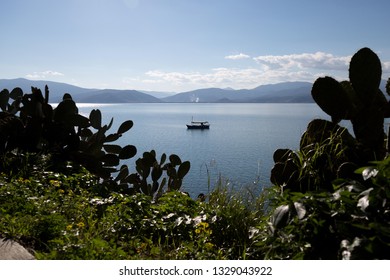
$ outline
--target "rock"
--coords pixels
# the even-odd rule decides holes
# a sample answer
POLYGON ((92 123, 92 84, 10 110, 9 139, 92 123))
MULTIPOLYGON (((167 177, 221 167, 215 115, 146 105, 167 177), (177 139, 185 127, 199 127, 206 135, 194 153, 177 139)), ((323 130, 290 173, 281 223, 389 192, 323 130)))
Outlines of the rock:
POLYGON ((14 241, 10 240, 0 239, 0 260, 34 260, 35 258, 30 252, 18 243, 14 241))

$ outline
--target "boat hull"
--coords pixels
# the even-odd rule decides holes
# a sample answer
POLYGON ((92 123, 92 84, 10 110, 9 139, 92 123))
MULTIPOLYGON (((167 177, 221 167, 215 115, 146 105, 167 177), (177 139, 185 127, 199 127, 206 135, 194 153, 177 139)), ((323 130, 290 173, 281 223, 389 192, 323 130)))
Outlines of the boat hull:
POLYGON ((187 123, 187 129, 209 129, 210 125, 188 125, 187 123))

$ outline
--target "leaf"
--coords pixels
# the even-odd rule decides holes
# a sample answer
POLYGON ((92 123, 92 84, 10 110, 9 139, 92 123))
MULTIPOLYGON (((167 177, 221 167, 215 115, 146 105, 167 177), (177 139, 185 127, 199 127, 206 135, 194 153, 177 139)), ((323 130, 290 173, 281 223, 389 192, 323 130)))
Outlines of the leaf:
POLYGON ((127 166, 126 165, 122 165, 120 170, 116 178, 115 177, 115 181, 122 181, 127 178, 127 177, 129 174, 129 170, 127 166))
POLYGON ((143 161, 146 166, 152 167, 156 162, 155 154, 152 150, 151 152, 144 152, 143 155, 143 161))
POLYGON ((90 113, 89 119, 93 128, 98 129, 102 128, 101 127, 102 120, 102 116, 101 111, 97 109, 93 109, 90 113))
POLYGON ((111 120, 108 126, 107 125, 107 130, 109 130, 112 126, 113 122, 113 118, 111 118, 111 120))
POLYGON ((128 145, 124 147, 120 150, 119 157, 121 159, 128 159, 134 157, 136 155, 137 151, 136 147, 132 145, 128 145))
POLYGON ((17 88, 14 88, 11 92, 9 96, 11 99, 16 100, 23 97, 23 90, 19 87, 15 87, 17 88))
POLYGON ((173 154, 169 156, 169 159, 171 163, 175 166, 180 165, 182 163, 180 157, 174 154, 173 154))
POLYGON ((114 168, 108 167, 103 167, 98 170, 97 169, 97 173, 100 177, 101 175, 101 178, 105 179, 109 179, 111 175, 111 173, 118 171, 114 168))
POLYGON ((378 170, 376 168, 372 167, 369 167, 365 168, 362 172, 363 179, 366 180, 372 177, 376 177, 377 173, 378 175, 378 170))
POLYGON ((5 89, 0 92, 0 108, 4 111, 8 110, 7 109, 9 97, 9 93, 8 90, 5 89))
POLYGON ((122 134, 126 132, 132 128, 133 126, 133 121, 129 120, 124 122, 123 122, 118 129, 117 133, 120 134, 122 134))
POLYGON ((360 193, 360 199, 358 200, 357 207, 358 207, 363 211, 365 212, 367 208, 368 206, 369 208, 369 197, 370 193, 373 189, 374 188, 370 188, 360 193))
POLYGON ((306 209, 304 205, 302 203, 298 202, 294 202, 294 206, 297 213, 297 215, 300 220, 304 218, 306 214, 306 209))
POLYGON ((130 174, 126 179, 126 180, 129 184, 133 184, 134 185, 138 183, 140 179, 138 175, 133 173, 134 174, 130 174))
POLYGON ((365 211, 369 205, 369 202, 368 195, 366 195, 359 199, 358 204, 357 202, 357 207, 359 207, 364 213, 365 211))
POLYGON ((103 147, 107 153, 118 154, 121 152, 122 148, 122 147, 118 145, 106 144, 104 145, 103 146, 103 147))
POLYGON ((164 152, 161 157, 160 164, 161 165, 163 165, 165 163, 166 159, 166 155, 164 152))
POLYGON ((106 154, 100 159, 104 164, 106 166, 115 166, 119 165, 119 157, 117 155, 113 154, 106 154))
POLYGON ((93 134, 91 130, 87 128, 83 129, 82 129, 80 133, 80 137, 91 137, 93 134))
POLYGON ((188 161, 183 162, 179 167, 178 172, 178 177, 181 179, 183 179, 188 172, 189 172, 190 168, 190 162, 188 161))
POLYGON ((73 126, 76 126, 84 128, 88 127, 90 124, 89 119, 79 114, 75 114, 73 115, 69 115, 67 118, 68 123, 73 126))
POLYGON ((151 173, 152 179, 154 182, 158 181, 161 177, 163 172, 160 166, 157 166, 153 168, 151 173))
POLYGON ((289 210, 289 205, 281 205, 276 208, 271 218, 271 222, 274 226, 276 228, 280 228, 286 225, 287 224, 290 208, 289 210))
POLYGON ((105 139, 105 142, 113 142, 119 139, 120 137, 120 135, 115 133, 116 134, 112 134, 108 135, 105 139))
POLYGON ((166 185, 167 179, 164 177, 162 180, 158 190, 158 196, 161 196, 163 191, 164 186, 166 185))

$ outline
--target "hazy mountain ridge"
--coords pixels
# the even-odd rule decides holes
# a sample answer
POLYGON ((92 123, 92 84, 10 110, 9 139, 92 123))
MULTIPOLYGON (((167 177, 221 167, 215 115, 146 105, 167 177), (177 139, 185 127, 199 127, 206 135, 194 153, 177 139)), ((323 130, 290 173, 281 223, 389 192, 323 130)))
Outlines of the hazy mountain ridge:
MULTIPOLYGON (((179 93, 161 98, 158 98, 165 94, 161 92, 152 92, 132 90, 126 90, 106 89, 102 90, 96 89, 89 89, 63 83, 48 81, 37 81, 20 78, 18 79, 0 79, 0 90, 5 88, 11 90, 16 87, 22 88, 24 92, 31 92, 31 86, 38 87, 43 91, 47 84, 50 92, 50 103, 57 103, 61 101, 64 93, 70 93, 76 102, 85 103, 153 103, 164 102, 187 103, 193 102, 208 103, 312 103, 314 102, 311 96, 312 83, 306 82, 287 82, 274 84, 262 85, 252 89, 240 89, 236 90, 229 88, 208 88, 179 93)), ((382 91, 385 92, 385 87, 386 81, 383 80, 381 84, 382 91)))
POLYGON ((49 101, 53 103, 57 103, 61 101, 64 93, 69 93, 75 98, 80 95, 87 94, 85 93, 96 91, 96 89, 88 89, 64 83, 40 80, 30 80, 22 78, 16 79, 0 79, 0 90, 5 89, 11 90, 16 87, 20 87, 24 93, 31 93, 31 87, 35 87, 40 88, 44 93, 45 85, 48 85, 50 94, 49 101))
POLYGON ((37 81, 20 78, 18 79, 0 79, 0 90, 5 88, 11 91, 14 87, 20 87, 26 93, 31 92, 31 87, 37 87, 44 91, 45 85, 48 85, 50 94, 49 102, 53 103, 57 103, 61 101, 64 93, 70 93, 75 101, 82 103, 141 103, 162 102, 160 99, 144 93, 134 90, 124 90, 106 89, 102 90, 98 89, 90 89, 74 86, 69 84, 49 81, 37 81))
POLYGON ((77 102, 84 103, 158 103, 163 101, 153 96, 134 90, 122 90, 106 89, 104 90, 99 90, 85 93, 81 95, 81 94, 77 96, 77 102))
POLYGON ((311 92, 312 84, 308 82, 288 82, 283 83, 264 85, 251 89, 242 89, 238 90, 214 88, 201 89, 177 94, 172 96, 161 99, 167 102, 211 102, 209 103, 218 102, 260 103, 264 102, 287 103, 291 102, 306 103, 310 103, 314 102, 311 96, 311 92))

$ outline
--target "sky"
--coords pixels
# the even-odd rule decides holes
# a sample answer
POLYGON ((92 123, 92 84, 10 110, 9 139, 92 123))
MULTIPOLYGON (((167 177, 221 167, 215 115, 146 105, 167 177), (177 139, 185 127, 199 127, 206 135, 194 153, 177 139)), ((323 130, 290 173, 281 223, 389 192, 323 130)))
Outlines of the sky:
POLYGON ((351 56, 362 47, 368 47, 377 53, 382 62, 383 79, 390 77, 390 1, 386 0, 323 0, 97 0, 0 0, 0 79, 25 78, 35 80, 47 80, 66 83, 89 88, 133 89, 140 90, 178 92, 211 87, 242 89, 281 82, 294 81, 305 81, 314 82, 317 77, 328 75, 340 80, 348 78, 348 67, 351 56))

